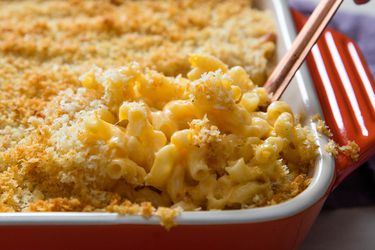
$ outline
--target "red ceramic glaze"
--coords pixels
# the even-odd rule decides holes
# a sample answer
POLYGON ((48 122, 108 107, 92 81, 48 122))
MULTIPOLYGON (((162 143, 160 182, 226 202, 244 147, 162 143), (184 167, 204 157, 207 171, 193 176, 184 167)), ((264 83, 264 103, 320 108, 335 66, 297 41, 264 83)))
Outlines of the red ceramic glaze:
POLYGON ((358 4, 365 4, 366 3, 370 1, 368 0, 353 0, 358 4))
POLYGON ((158 225, 128 225, 76 226, 14 226, 0 227, 1 242, 0 249, 51 249, 55 250, 72 249, 91 249, 108 249, 112 250, 123 249, 135 250, 160 249, 166 250, 185 249, 210 249, 227 250, 231 249, 240 250, 244 249, 267 250, 273 249, 282 250, 289 250, 298 249, 316 218, 326 197, 324 197, 317 203, 303 212, 291 217, 267 222, 240 224, 214 225, 181 225, 173 228, 168 232, 162 227, 158 225))
MULTIPOLYGON (((351 39, 331 29, 327 29, 313 49, 307 58, 307 62, 324 115, 325 120, 333 133, 333 139, 341 145, 345 145, 350 141, 355 141, 360 147, 360 156, 358 161, 354 162, 349 158, 341 154, 336 161, 337 178, 334 185, 335 187, 349 174, 375 154, 375 82, 356 43, 351 39)), ((296 23, 297 29, 301 29, 307 18, 296 11, 292 11, 296 23)))
MULTIPOLYGON (((168 232, 162 227, 158 225, 94 225, 86 226, 82 225, 66 226, 40 225, 18 226, 0 226, 0 249, 157 249, 252 249, 267 250, 271 249, 286 250, 297 249, 306 236, 319 213, 322 206, 330 190, 315 204, 302 212, 291 217, 265 222, 237 224, 209 225, 179 225, 168 232)), ((313 52, 308 58, 308 62, 325 118, 334 133, 334 139, 341 144, 345 144, 350 140, 355 140, 361 147, 360 162, 353 162, 344 156, 340 156, 336 163, 337 173, 336 185, 360 164, 375 153, 375 144, 374 82, 366 66, 357 46, 353 41, 329 29, 319 41, 313 52)), ((297 28, 303 26, 306 18, 294 11, 297 28)))

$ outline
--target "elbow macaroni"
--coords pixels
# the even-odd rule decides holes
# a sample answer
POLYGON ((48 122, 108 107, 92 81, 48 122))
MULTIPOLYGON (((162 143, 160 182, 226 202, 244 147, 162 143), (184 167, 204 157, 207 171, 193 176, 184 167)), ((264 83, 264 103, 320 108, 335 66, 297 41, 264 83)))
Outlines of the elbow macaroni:
POLYGON ((314 162, 317 147, 308 130, 296 122, 289 105, 284 102, 275 102, 269 105, 269 99, 264 89, 254 85, 244 69, 238 66, 231 68, 212 56, 192 55, 189 60, 193 68, 186 78, 180 76, 172 78, 148 69, 143 69, 134 63, 124 67, 105 71, 95 68, 81 78, 83 86, 99 94, 106 109, 100 110, 86 121, 85 143, 93 145, 100 142, 110 147, 106 169, 107 177, 114 182, 123 182, 132 187, 131 198, 135 201, 148 199, 156 204, 170 204, 188 209, 219 209, 249 207, 268 205, 283 201, 302 191, 303 187, 296 192, 292 193, 293 181, 302 176, 307 179, 307 172, 314 162))

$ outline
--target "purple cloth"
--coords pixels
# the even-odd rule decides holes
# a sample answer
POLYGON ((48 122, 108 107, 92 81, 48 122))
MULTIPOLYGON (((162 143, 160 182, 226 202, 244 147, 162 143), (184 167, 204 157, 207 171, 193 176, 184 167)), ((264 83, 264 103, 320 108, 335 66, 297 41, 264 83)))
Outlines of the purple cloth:
MULTIPOLYGON (((372 159, 345 180, 343 184, 333 192, 327 201, 326 207, 333 208, 366 205, 375 205, 375 156, 372 159)), ((371 16, 367 15, 350 13, 338 10, 338 12, 330 23, 331 27, 340 32, 355 40, 361 49, 365 57, 373 76, 375 76, 375 16, 371 16)), ((290 6, 298 10, 304 14, 309 16, 316 6, 313 2, 306 0, 290 0, 289 2, 290 6)))

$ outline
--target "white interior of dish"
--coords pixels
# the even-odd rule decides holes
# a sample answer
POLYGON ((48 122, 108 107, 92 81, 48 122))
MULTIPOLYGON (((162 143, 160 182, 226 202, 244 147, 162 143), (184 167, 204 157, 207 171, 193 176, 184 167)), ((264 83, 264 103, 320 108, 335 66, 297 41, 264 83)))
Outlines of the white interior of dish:
MULTIPOLYGON (((314 124, 310 123, 312 129, 320 146, 319 155, 315 168, 311 173, 312 177, 312 181, 308 188, 296 197, 283 203, 267 207, 238 210, 183 212, 177 219, 177 224, 222 224, 243 223, 267 221, 288 217, 296 214, 306 209, 315 203, 327 192, 334 175, 334 160, 328 154, 324 152, 322 145, 326 144, 326 138, 319 136, 315 129, 314 124)), ((146 219, 140 216, 121 216, 117 214, 105 213, 0 213, 0 224, 69 224, 159 224, 158 218, 154 218, 146 219)), ((282 99, 291 105, 295 113, 305 112, 309 116, 321 112, 320 105, 305 64, 296 75, 294 80, 283 95, 282 99)), ((276 61, 280 58, 290 46, 295 35, 294 23, 292 19, 287 5, 287 1, 273 0, 254 0, 255 6, 260 9, 266 9, 272 12, 278 27, 278 47, 276 61)))

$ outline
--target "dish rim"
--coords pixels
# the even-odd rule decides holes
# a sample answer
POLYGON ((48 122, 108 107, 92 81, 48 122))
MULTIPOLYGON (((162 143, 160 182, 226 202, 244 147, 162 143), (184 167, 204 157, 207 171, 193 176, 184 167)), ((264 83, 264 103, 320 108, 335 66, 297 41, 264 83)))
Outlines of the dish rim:
MULTIPOLYGON (((323 145, 327 143, 327 138, 318 133, 314 122, 310 122, 309 126, 317 140, 319 147, 319 154, 313 174, 312 180, 309 186, 301 193, 295 197, 282 203, 265 207, 235 210, 213 211, 201 211, 183 212, 176 219, 177 225, 200 225, 253 223, 270 221, 290 217, 303 211, 316 203, 328 190, 333 180, 335 171, 334 160, 330 155, 323 150, 323 145)), ((70 212, 43 212, 39 213, 0 213, 0 225, 86 225, 109 224, 134 224, 151 225, 160 224, 160 221, 155 215, 148 219, 138 215, 132 216, 125 216, 114 213, 70 212)), ((294 24, 286 1, 274 0, 255 0, 254 5, 258 8, 270 9, 274 13, 278 28, 279 39, 278 46, 284 46, 284 51, 291 46, 293 40, 296 35, 294 24)), ((282 98, 286 101, 296 93, 291 90, 298 89, 298 93, 301 94, 301 100, 307 114, 312 115, 316 113, 322 114, 320 105, 308 71, 305 63, 296 74, 294 82, 288 89, 282 98)), ((279 50, 279 54, 283 52, 279 50)))

